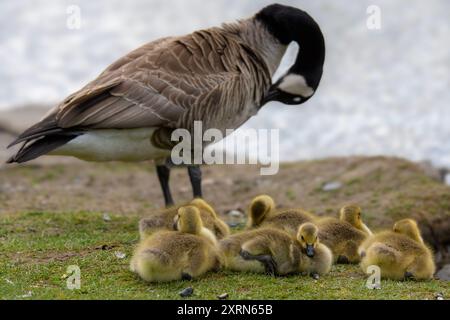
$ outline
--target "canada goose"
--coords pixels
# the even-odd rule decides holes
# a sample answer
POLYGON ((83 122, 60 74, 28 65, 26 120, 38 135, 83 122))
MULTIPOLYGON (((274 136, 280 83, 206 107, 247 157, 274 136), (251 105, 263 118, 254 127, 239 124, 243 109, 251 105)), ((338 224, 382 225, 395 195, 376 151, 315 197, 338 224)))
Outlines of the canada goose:
POLYGON ((358 263, 360 260, 360 256, 358 253, 358 248, 363 241, 372 234, 371 230, 362 222, 360 206, 352 205, 341 207, 339 219, 329 217, 317 219, 316 224, 319 229, 319 237, 324 244, 331 249, 336 263, 358 263))
POLYGON ((205 201, 201 199, 195 199, 185 205, 167 208, 154 213, 147 217, 140 220, 139 225, 140 238, 142 240, 153 233, 160 230, 173 230, 176 225, 176 221, 178 218, 178 208, 188 205, 195 206, 199 211, 202 222, 205 228, 209 229, 216 237, 217 239, 221 239, 230 234, 230 230, 227 224, 223 222, 212 207, 205 201))
POLYGON ((328 273, 331 267, 332 261, 332 254, 329 248, 319 242, 318 235, 318 229, 313 223, 304 223, 298 229, 298 233, 294 239, 287 232, 272 228, 262 228, 243 232, 226 238, 218 243, 225 258, 225 267, 232 270, 241 271, 264 272, 274 275, 284 275, 292 273, 306 273, 316 278, 318 275, 328 273))
POLYGON ((372 236, 363 242, 359 249, 362 258, 361 263, 361 267, 365 273, 369 265, 377 265, 381 270, 381 277, 397 280, 408 279, 422 280, 431 279, 435 271, 435 265, 432 252, 424 243, 419 230, 415 221, 411 219, 404 219, 395 223, 392 231, 383 231, 372 236))
MULTIPOLYGON (((10 146, 23 142, 19 151, 9 159, 9 163, 22 163, 46 154, 71 156, 90 161, 133 161, 154 160, 157 165, 157 172, 167 207, 174 203, 169 189, 170 161, 171 150, 176 143, 170 139, 174 129, 187 129, 192 134, 195 121, 201 121, 203 130, 211 128, 219 129, 225 136, 227 129, 236 129, 257 112, 266 102, 275 101, 297 105, 305 102, 313 96, 321 79, 325 55, 325 45, 322 33, 316 22, 305 12, 296 8, 275 4, 266 7, 250 18, 195 32, 184 36, 163 38, 149 43, 121 58, 110 66, 94 80, 68 97, 52 110, 40 121, 22 133, 10 146), (294 64, 275 84, 271 85, 271 78, 275 72, 288 45, 293 41, 299 43, 301 48, 294 64)), ((202 197, 200 168, 197 163, 186 163, 193 191, 194 198, 202 197)))
POLYGON ((140 277, 146 281, 153 282, 160 282, 184 279, 188 280, 199 276, 211 270, 216 270, 220 268, 222 259, 217 247, 217 241, 212 233, 208 229, 204 228, 200 216, 199 210, 193 206, 188 206, 178 209, 179 218, 177 222, 177 227, 178 231, 160 231, 148 237, 140 242, 135 251, 130 263, 130 270, 137 273, 140 277))
POLYGON ((313 214, 301 209, 285 209, 275 210, 274 200, 269 195, 260 195, 253 199, 249 207, 249 214, 247 226, 248 229, 259 227, 271 227, 283 230, 294 237, 296 236, 300 225, 306 222, 313 222, 315 218, 313 214))

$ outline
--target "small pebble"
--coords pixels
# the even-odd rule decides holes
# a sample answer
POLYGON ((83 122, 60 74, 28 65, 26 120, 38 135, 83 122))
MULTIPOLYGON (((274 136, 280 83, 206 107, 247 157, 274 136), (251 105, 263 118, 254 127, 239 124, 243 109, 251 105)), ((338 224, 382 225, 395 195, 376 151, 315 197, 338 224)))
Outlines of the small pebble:
POLYGON ((103 219, 106 223, 107 222, 111 221, 111 216, 110 218, 109 214, 105 213, 103 215, 103 219))
POLYGON ((332 191, 340 189, 342 187, 342 183, 337 181, 333 181, 335 182, 329 182, 325 184, 322 188, 322 190, 328 192, 328 191, 332 191))
POLYGON ((227 224, 231 227, 236 227, 243 223, 245 220, 245 216, 243 212, 239 210, 234 209, 227 212, 226 215, 227 219, 226 220, 227 224))
POLYGON ((444 300, 444 297, 442 293, 438 293, 435 295, 435 299, 438 300, 444 300))
POLYGON ((32 292, 30 291, 29 291, 25 294, 18 297, 23 298, 28 298, 32 296, 32 292))
POLYGON ((118 251, 117 252, 116 250, 115 255, 118 259, 124 259, 126 256, 126 254, 122 252, 118 251))
POLYGON ((229 297, 228 293, 224 293, 219 295, 216 297, 220 300, 224 300, 228 298, 229 297))
POLYGON ((179 295, 182 297, 188 297, 192 295, 194 291, 194 289, 192 287, 188 287, 179 292, 179 295))
POLYGON ((444 179, 444 181, 446 185, 450 185, 450 173, 446 173, 444 179))

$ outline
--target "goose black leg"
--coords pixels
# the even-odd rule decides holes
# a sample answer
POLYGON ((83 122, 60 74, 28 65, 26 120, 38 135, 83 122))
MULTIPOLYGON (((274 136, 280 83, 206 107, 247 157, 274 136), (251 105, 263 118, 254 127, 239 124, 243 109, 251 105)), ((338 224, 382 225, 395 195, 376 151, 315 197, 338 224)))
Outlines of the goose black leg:
POLYGON ((193 195, 194 198, 202 198, 202 194, 201 183, 202 175, 201 170, 199 165, 190 165, 187 167, 191 185, 192 185, 193 195))
POLYGON ((171 206, 175 204, 174 203, 170 190, 169 186, 170 168, 165 165, 157 165, 156 168, 157 173, 160 183, 165 201, 166 208, 171 206))

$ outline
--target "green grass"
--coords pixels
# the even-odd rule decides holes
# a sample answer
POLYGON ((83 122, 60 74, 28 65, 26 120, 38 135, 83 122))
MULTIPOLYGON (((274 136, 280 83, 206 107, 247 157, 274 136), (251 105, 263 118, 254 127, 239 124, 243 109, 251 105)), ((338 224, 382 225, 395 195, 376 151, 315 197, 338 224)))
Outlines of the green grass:
POLYGON ((191 285, 194 289, 193 299, 216 299, 217 295, 228 292, 230 299, 434 299, 436 293, 443 293, 445 298, 450 297, 450 286, 448 282, 434 280, 426 282, 406 282, 382 281, 380 290, 370 290, 365 287, 365 276, 357 266, 334 266, 332 272, 317 281, 305 276, 294 276, 273 278, 263 275, 227 272, 209 273, 200 279, 192 281, 181 281, 162 284, 146 284, 128 270, 128 265, 134 244, 138 241, 137 224, 138 218, 127 216, 111 216, 111 221, 104 221, 101 213, 66 213, 56 214, 37 212, 4 216, 0 220, 0 299, 179 299, 178 291, 191 285), (81 290, 67 290, 67 268, 71 265, 78 265, 81 270, 81 290), (122 252, 126 254, 125 258, 119 259, 115 252, 122 252))

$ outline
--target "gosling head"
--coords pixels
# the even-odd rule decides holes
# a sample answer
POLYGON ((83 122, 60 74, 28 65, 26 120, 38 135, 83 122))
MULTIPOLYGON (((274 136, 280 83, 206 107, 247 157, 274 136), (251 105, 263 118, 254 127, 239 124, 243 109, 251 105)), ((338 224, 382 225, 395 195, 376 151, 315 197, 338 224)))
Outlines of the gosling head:
POLYGON ((318 243, 318 227, 311 223, 303 223, 299 228, 297 236, 297 239, 300 243, 304 252, 305 252, 308 257, 314 257, 315 253, 315 249, 318 243))
POLYGON ((249 209, 249 216, 248 227, 254 227, 259 226, 275 207, 274 200, 270 196, 266 195, 261 195, 254 198, 251 203, 249 209))
POLYGON ((393 231, 407 236, 418 242, 423 243, 423 239, 422 238, 416 221, 412 219, 403 219, 396 222, 393 227, 393 231))
POLYGON ((207 212, 214 217, 217 217, 217 215, 215 211, 211 206, 211 205, 206 202, 205 200, 198 198, 191 200, 190 205, 191 205, 196 207, 207 212))
POLYGON ((368 227, 363 223, 361 215, 361 208, 358 206, 353 204, 351 205, 347 205, 341 208, 340 213, 340 220, 348 222, 356 228, 361 230, 369 235, 372 235, 372 233, 368 227))
POLYGON ((185 206, 179 208, 177 214, 174 219, 174 223, 173 226, 174 230, 185 233, 198 234, 202 231, 203 225, 198 208, 191 206, 185 206))

